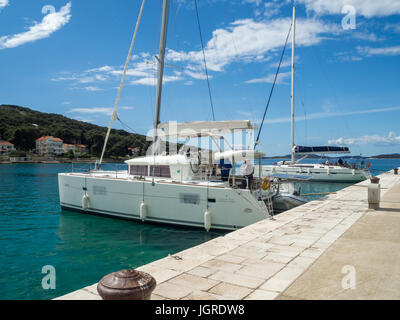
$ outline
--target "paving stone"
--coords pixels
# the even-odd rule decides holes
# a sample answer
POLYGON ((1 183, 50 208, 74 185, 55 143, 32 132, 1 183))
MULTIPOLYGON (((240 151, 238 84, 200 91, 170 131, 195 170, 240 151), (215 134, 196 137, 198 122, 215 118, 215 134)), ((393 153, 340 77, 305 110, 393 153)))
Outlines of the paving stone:
POLYGON ((200 266, 216 270, 227 271, 232 272, 237 270, 241 268, 242 266, 239 264, 232 263, 217 259, 213 259, 213 260, 208 261, 200 266))
POLYGON ((171 283, 179 286, 186 287, 196 290, 203 291, 207 291, 218 283, 218 281, 216 281, 201 277, 189 274, 184 273, 170 280, 169 283, 171 283))
POLYGON ((214 294, 209 292, 200 291, 196 291, 191 293, 182 300, 231 300, 231 299, 214 294))
POLYGON ((247 275, 243 275, 229 272, 227 272, 220 271, 210 276, 210 279, 217 280, 233 284, 240 286, 251 288, 256 288, 262 284, 265 281, 259 278, 247 275))
POLYGON ((274 277, 270 279, 259 288, 262 290, 277 292, 282 292, 294 281, 290 280, 281 279, 277 278, 274 277))
POLYGON ((176 300, 181 299, 186 296, 187 296, 194 291, 191 289, 170 283, 171 282, 165 282, 156 286, 155 291, 154 289, 153 294, 170 299, 176 300))
POLYGON ((81 290, 76 291, 66 295, 60 297, 53 300, 102 300, 102 298, 98 295, 96 295, 86 290, 81 289, 81 290))
POLYGON ((145 272, 149 274, 154 277, 157 283, 158 284, 159 284, 168 280, 180 274, 181 273, 180 271, 172 270, 167 268, 159 267, 155 265, 151 264, 137 268, 136 270, 145 272))
POLYGON ((279 294, 279 292, 270 291, 258 289, 254 291, 251 294, 245 298, 245 300, 274 300, 279 294))
POLYGON ((209 292, 216 294, 225 298, 238 300, 242 299, 251 293, 254 290, 245 287, 232 284, 224 282, 222 282, 210 289, 209 292))
POLYGON ((220 260, 236 264, 240 264, 246 259, 245 257, 237 256, 233 254, 223 254, 225 255, 221 255, 215 258, 218 260, 220 260))
POLYGON ((288 263, 294 258, 290 256, 285 256, 278 254, 280 253, 269 252, 268 253, 262 260, 265 261, 269 261, 279 263, 288 263))
POLYGON ((216 272, 216 270, 200 266, 188 271, 187 273, 190 274, 206 278, 210 276, 212 274, 216 272))
POLYGON ((150 300, 168 300, 167 298, 159 296, 160 295, 152 294, 150 300))
POLYGON ((299 257, 294 258, 287 266, 287 267, 291 267, 298 268, 296 267, 303 268, 308 268, 315 260, 314 258, 298 256, 299 257))
POLYGON ((255 277, 258 277, 265 280, 269 279, 271 277, 279 271, 285 266, 285 264, 272 262, 266 263, 265 262, 261 264, 257 264, 247 265, 243 267, 239 270, 235 272, 236 274, 251 275, 255 277))

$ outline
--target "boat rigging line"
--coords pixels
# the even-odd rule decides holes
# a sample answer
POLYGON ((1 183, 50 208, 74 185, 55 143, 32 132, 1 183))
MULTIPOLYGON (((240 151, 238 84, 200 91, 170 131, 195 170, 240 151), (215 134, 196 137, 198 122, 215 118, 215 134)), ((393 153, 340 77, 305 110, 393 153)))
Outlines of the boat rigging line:
POLYGON ((267 111, 268 111, 273 92, 276 84, 277 79, 280 69, 283 59, 286 49, 290 33, 292 29, 293 25, 293 22, 290 26, 286 39, 285 44, 283 49, 278 67, 275 76, 274 81, 272 86, 267 104, 264 113, 263 117, 254 147, 255 150, 260 141, 260 135, 262 130, 266 115, 267 111))
POLYGON ((204 47, 202 34, 201 29, 200 20, 198 11, 197 0, 194 0, 197 20, 200 38, 203 56, 204 66, 205 64, 205 70, 208 88, 209 95, 212 113, 213 121, 215 121, 215 117, 214 108, 211 91, 209 78, 207 65, 206 60, 204 47))
POLYGON ((98 168, 100 168, 102 163, 105 152, 111 129, 113 122, 118 118, 117 114, 117 110, 120 97, 124 83, 128 67, 130 62, 134 44, 141 19, 145 2, 147 0, 143 0, 142 3, 136 25, 134 33, 129 51, 122 76, 120 85, 115 103, 113 113, 111 119, 106 136, 101 156, 98 164, 98 168))

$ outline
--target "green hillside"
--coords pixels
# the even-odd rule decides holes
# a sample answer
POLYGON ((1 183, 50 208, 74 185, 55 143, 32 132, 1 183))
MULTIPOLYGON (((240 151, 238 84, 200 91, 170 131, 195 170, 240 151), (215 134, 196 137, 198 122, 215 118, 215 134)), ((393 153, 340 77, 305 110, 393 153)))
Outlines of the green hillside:
MULTIPOLYGON (((61 138, 65 143, 72 144, 82 144, 87 145, 92 155, 96 156, 100 156, 104 142, 107 128, 68 118, 58 114, 53 114, 43 113, 19 106, 5 105, 0 105, 0 138, 12 142, 18 150, 30 151, 35 149, 35 140, 40 137, 46 135, 61 138)), ((140 148, 140 154, 144 155, 151 142, 147 142, 145 136, 130 133, 123 130, 112 130, 110 136, 107 150, 106 151, 106 157, 123 157, 127 155, 129 147, 136 148, 140 148)))

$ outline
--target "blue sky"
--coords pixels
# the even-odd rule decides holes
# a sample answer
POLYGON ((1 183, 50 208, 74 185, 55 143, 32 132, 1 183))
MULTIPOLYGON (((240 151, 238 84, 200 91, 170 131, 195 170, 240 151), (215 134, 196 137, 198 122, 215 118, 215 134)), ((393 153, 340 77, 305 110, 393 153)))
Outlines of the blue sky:
MULTIPOLYGON (((298 0, 296 34, 296 145, 317 145, 336 144, 349 146, 354 154, 369 155, 400 152, 400 94, 398 76, 400 69, 400 0, 298 0), (352 6, 343 12, 344 5, 352 6)), ((0 104, 15 104, 50 113, 58 113, 76 119, 102 125, 108 125, 124 64, 142 0, 79 0, 0 0, 0 104)), ((233 0, 229 1, 198 0, 200 17, 216 120, 247 119, 260 123, 292 15, 292 1, 233 0)), ((162 121, 182 121, 211 120, 212 116, 194 7, 194 0, 171 0, 169 19, 166 63, 180 68, 166 67, 161 116, 162 121)), ((118 110, 119 117, 136 131, 145 134, 151 129, 154 115, 156 66, 154 56, 158 51, 162 0, 147 0, 133 51, 133 55, 118 110)), ((262 134, 260 149, 270 155, 288 154, 290 150, 290 47, 289 43, 262 134)))

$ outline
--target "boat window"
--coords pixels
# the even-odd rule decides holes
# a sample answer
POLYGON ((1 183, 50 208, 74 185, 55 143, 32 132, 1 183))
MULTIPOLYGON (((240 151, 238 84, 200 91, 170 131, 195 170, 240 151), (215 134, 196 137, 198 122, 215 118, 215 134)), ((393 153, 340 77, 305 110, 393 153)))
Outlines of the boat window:
POLYGON ((147 170, 148 167, 143 165, 132 165, 128 168, 130 168, 130 175, 142 176, 146 176, 148 175, 147 170))
POLYGON ((164 177, 169 178, 171 177, 170 172, 170 167, 166 165, 160 165, 156 166, 150 166, 150 176, 159 177, 164 177))

